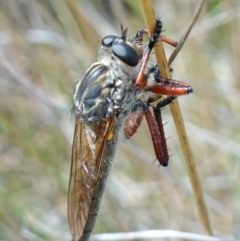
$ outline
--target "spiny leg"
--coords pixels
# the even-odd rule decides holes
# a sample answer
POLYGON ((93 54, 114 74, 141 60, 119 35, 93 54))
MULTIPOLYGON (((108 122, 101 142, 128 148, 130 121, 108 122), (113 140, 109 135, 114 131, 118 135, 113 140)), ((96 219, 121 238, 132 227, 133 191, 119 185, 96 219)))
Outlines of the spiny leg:
POLYGON ((184 82, 176 80, 164 78, 162 78, 157 65, 154 65, 149 71, 149 73, 153 73, 155 82, 157 82, 154 84, 146 87, 147 90, 159 95, 173 95, 175 96, 188 94, 192 92, 194 92, 193 91, 190 85, 184 82))
POLYGON ((156 120, 149 109, 148 109, 145 115, 149 129, 151 136, 154 149, 156 156, 156 157, 161 165, 163 166, 167 166, 168 164, 168 160, 169 160, 166 142, 164 134, 164 131, 162 134, 161 131, 163 131, 163 128, 158 129, 160 128, 159 127, 156 121, 156 120))
POLYGON ((161 101, 154 107, 153 106, 154 117, 152 114, 148 108, 148 110, 145 115, 148 125, 152 139, 153 144, 156 156, 158 160, 162 166, 167 166, 168 164, 169 158, 168 153, 166 140, 162 121, 161 112, 161 108, 171 103, 173 99, 177 98, 175 96, 171 96, 166 98, 161 101))
POLYGON ((162 29, 162 23, 159 17, 156 20, 156 25, 155 32, 154 32, 149 40, 149 42, 148 46, 145 51, 143 55, 142 61, 141 65, 140 70, 136 79, 136 88, 139 90, 143 89, 146 85, 147 82, 145 76, 144 72, 146 68, 148 61, 152 52, 154 46, 161 33, 162 29))

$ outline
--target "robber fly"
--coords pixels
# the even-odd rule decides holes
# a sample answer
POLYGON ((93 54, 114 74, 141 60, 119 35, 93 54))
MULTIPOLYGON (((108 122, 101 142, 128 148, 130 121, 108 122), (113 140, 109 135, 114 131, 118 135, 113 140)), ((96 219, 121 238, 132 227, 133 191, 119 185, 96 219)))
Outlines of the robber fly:
POLYGON ((162 166, 167 166, 168 162, 168 153, 164 134, 160 108, 168 104, 179 95, 183 95, 192 92, 192 88, 186 83, 175 80, 162 78, 156 64, 152 60, 152 50, 158 39, 159 38, 168 43, 176 47, 176 43, 160 35, 162 30, 162 21, 157 17, 155 30, 149 39, 148 43, 143 43, 143 36, 149 32, 144 29, 140 29, 133 37, 127 38, 127 30, 121 26, 122 33, 120 37, 114 35, 110 35, 103 38, 99 52, 97 61, 88 68, 82 78, 79 79, 75 85, 73 96, 73 113, 76 119, 72 151, 72 159, 68 201, 68 215, 70 228, 74 241, 84 241, 88 240, 94 226, 106 182, 115 153, 118 135, 121 126, 124 125, 123 129, 125 137, 129 138, 134 134, 140 125, 143 118, 145 115, 151 135, 156 157, 162 166), (159 103, 153 107, 153 115, 149 108, 156 99, 159 103), (168 96, 161 100, 162 96, 168 96))

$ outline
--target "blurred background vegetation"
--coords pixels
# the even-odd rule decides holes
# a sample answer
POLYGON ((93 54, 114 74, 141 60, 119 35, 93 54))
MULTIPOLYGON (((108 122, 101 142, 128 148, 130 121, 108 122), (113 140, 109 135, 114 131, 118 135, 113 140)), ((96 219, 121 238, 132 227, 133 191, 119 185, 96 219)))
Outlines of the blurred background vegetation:
MULTIPOLYGON (((71 144, 74 125, 74 121, 70 114, 72 87, 77 79, 96 58, 101 39, 107 34, 120 34, 119 18, 130 34, 145 26, 138 1, 82 0, 74 1, 76 6, 71 10, 68 0, 0 0, 0 240, 29 240, 34 241, 49 240, 71 240, 67 220, 67 193, 70 168, 71 144), (79 25, 74 17, 73 10, 78 11, 79 25)), ((240 189, 237 183, 240 183, 240 65, 240 50, 239 46, 240 34, 240 0, 208 0, 195 27, 185 45, 173 64, 173 78, 190 83, 194 91, 190 96, 178 97, 202 185, 214 235, 223 238, 240 238, 240 189)), ((120 135, 117 153, 94 231, 94 233, 122 232, 155 229, 168 229, 202 234, 203 230, 198 218, 197 212, 177 135, 168 107, 163 109, 163 120, 166 124, 165 128, 170 156, 170 165, 166 168, 161 167, 156 163, 150 136, 145 122, 133 138, 128 142, 120 135)), ((191 19, 199 1, 183 0, 156 0, 152 1, 156 14, 161 17, 164 24, 164 35, 179 41, 191 19)), ((166 52, 168 57, 173 49, 166 45, 166 52)))

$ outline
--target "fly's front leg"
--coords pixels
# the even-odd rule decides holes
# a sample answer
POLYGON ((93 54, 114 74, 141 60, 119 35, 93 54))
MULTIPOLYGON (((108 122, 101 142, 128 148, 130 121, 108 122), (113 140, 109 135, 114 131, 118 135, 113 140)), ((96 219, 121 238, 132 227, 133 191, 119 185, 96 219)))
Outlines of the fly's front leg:
POLYGON ((150 70, 154 75, 154 79, 156 83, 152 85, 146 87, 146 91, 147 90, 159 95, 173 95, 175 96, 188 94, 192 92, 193 92, 193 90, 190 85, 184 82, 176 80, 164 78, 161 77, 159 70, 157 65, 150 70))
POLYGON ((164 36, 160 36, 161 41, 162 41, 174 47, 177 47, 178 43, 178 42, 169 38, 164 36))
POLYGON ((155 32, 154 32, 149 40, 148 48, 145 51, 143 55, 144 56, 141 56, 142 52, 142 47, 141 43, 142 43, 143 34, 148 34, 149 32, 148 30, 144 29, 139 30, 136 35, 135 37, 135 41, 140 43, 140 46, 138 50, 137 49, 138 54, 140 52, 141 65, 140 70, 136 79, 136 86, 138 90, 139 90, 143 89, 146 85, 146 80, 144 72, 146 68, 148 61, 152 52, 154 46, 159 38, 163 41, 174 47, 178 46, 178 42, 168 38, 164 36, 160 36, 160 35, 162 31, 162 23, 159 17, 156 20, 156 25, 155 32))
POLYGON ((159 17, 156 20, 156 25, 155 32, 154 32, 149 40, 149 42, 148 46, 145 51, 143 55, 142 61, 141 65, 140 70, 136 79, 136 86, 138 90, 139 90, 143 89, 146 85, 146 80, 144 72, 146 68, 148 61, 152 52, 152 50, 160 35, 162 30, 162 23, 159 17))
POLYGON ((158 83, 147 87, 147 90, 151 91, 153 93, 160 95, 172 95, 176 96, 189 94, 189 93, 193 92, 191 86, 183 82, 175 80, 169 79, 161 78, 162 83, 158 83))

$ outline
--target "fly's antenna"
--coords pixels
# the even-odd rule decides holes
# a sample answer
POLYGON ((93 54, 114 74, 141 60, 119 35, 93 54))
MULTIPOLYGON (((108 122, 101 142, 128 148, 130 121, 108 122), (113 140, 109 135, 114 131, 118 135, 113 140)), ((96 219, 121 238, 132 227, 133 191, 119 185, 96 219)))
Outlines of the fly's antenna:
POLYGON ((121 38, 125 43, 126 39, 127 31, 128 28, 127 28, 124 30, 123 26, 120 19, 118 18, 116 19, 118 19, 120 23, 121 32, 122 36, 121 34, 121 38))
POLYGON ((121 37, 124 42, 126 41, 126 37, 127 31, 128 28, 127 27, 124 31, 123 28, 122 23, 121 26, 122 37, 121 37))

